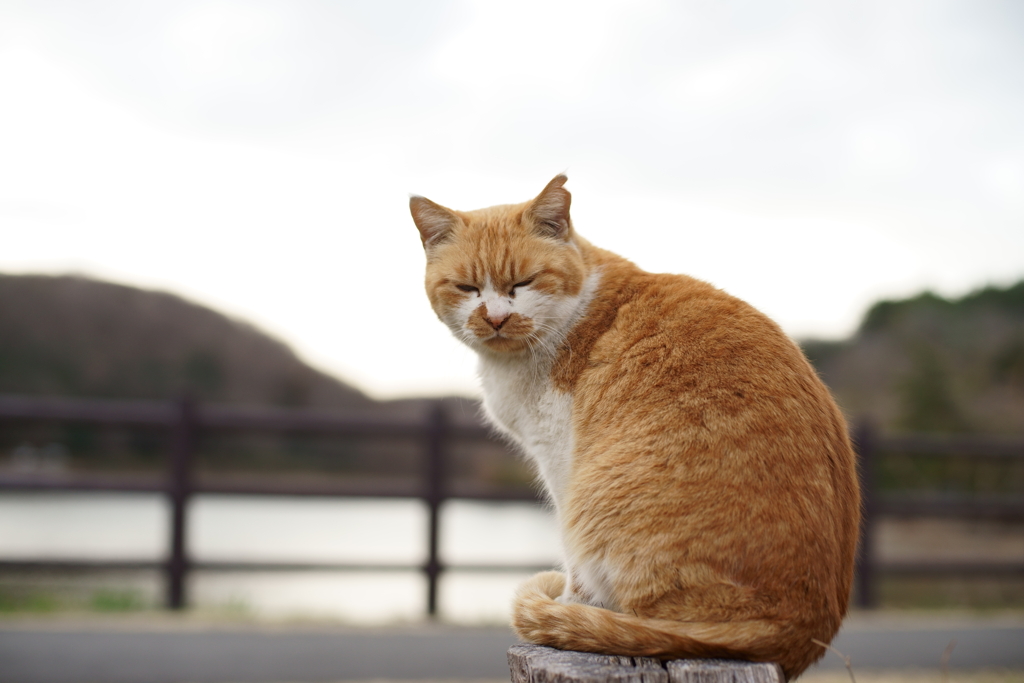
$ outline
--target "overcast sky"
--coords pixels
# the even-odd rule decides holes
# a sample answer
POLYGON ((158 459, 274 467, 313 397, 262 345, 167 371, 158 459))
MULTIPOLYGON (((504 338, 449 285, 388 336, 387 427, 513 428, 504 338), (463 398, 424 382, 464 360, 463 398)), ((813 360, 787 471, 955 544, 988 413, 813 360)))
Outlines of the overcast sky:
POLYGON ((406 204, 410 192, 462 210, 527 200, 558 172, 567 171, 578 232, 651 270, 690 273, 756 304, 794 336, 846 336, 872 301, 931 289, 950 295, 1024 278, 1024 4, 1015 0, 803 2, 558 1, 348 2, 323 0, 171 1, 0 0, 0 271, 82 274, 176 293, 252 322, 292 345, 306 360, 380 397, 475 390, 474 359, 433 316, 422 289, 423 255, 406 204))

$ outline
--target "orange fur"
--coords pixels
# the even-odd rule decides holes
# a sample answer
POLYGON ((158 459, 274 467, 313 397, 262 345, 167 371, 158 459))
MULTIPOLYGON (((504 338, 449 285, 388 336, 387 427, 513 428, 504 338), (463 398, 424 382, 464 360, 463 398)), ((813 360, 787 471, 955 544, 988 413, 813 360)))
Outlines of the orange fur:
POLYGON ((568 649, 638 656, 739 658, 777 662, 792 679, 824 653, 812 640, 831 641, 846 611, 851 584, 860 507, 853 453, 841 413, 797 346, 770 320, 744 302, 688 276, 646 273, 621 257, 595 247, 576 235, 569 214, 570 198, 559 175, 532 202, 459 213, 414 196, 410 204, 427 253, 427 292, 434 310, 453 332, 480 354, 486 409, 498 427, 521 445, 536 464, 561 524, 569 583, 561 573, 541 573, 522 586, 514 604, 513 628, 527 641, 568 649))

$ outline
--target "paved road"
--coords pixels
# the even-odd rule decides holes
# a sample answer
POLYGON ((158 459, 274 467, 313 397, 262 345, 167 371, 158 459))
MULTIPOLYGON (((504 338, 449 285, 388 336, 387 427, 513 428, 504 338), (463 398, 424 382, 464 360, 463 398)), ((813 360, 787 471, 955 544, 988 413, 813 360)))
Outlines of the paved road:
MULTIPOLYGON (((379 679, 478 679, 509 680, 504 651, 516 640, 506 629, 429 626, 383 629, 264 626, 248 624, 204 624, 169 620, 143 621, 131 619, 99 622, 35 621, 0 621, 0 682, 11 683, 270 683, 279 681, 306 682, 379 679)), ((983 620, 953 619, 871 619, 851 620, 832 645, 853 658, 854 666, 861 669, 916 667, 936 669, 942 650, 955 638, 957 642, 950 666, 967 669, 1001 667, 1024 670, 1024 619, 983 620)), ((840 658, 829 654, 819 666, 824 669, 843 668, 840 658)))

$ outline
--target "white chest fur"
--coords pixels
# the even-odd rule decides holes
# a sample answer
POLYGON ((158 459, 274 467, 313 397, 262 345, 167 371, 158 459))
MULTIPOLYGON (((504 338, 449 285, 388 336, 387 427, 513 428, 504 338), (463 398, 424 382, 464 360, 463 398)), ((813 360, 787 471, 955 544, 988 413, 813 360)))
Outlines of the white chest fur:
MULTIPOLYGON (((549 303, 540 312, 541 318, 556 322, 548 325, 550 331, 528 355, 518 354, 508 356, 483 352, 480 356, 479 370, 484 392, 484 407, 491 421, 503 432, 514 440, 534 463, 555 507, 556 513, 561 511, 571 472, 574 443, 571 393, 557 390, 550 381, 551 368, 559 346, 576 323, 584 316, 600 282, 600 271, 594 270, 587 277, 581 290, 577 295, 549 303)), ((526 310, 524 314, 532 318, 538 311, 526 310)))
POLYGON ((484 407, 492 422, 504 433, 513 439, 533 461, 558 513, 569 479, 574 441, 572 422, 572 394, 556 390, 550 383, 547 364, 510 362, 510 360, 481 357, 480 373, 484 391, 484 407))

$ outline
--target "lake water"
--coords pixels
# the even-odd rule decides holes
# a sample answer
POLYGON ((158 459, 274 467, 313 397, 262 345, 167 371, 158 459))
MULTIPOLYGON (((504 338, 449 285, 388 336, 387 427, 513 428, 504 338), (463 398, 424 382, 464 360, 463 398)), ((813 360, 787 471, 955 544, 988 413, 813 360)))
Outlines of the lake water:
MULTIPOLYGON (((189 508, 187 536, 190 556, 199 561, 346 562, 419 565, 426 556, 427 508, 417 500, 309 499, 197 495, 189 508)), ((157 560, 165 557, 169 531, 169 507, 162 496, 150 494, 34 493, 0 493, 0 559, 68 559, 157 560)), ((334 618, 366 624, 419 619, 425 613, 426 583, 420 571, 365 572, 344 571, 264 572, 192 572, 189 590, 191 603, 201 608, 245 610, 261 616, 334 618)), ((450 501, 441 510, 441 561, 448 564, 557 564, 559 553, 555 523, 549 512, 533 504, 450 501)), ((530 572, 477 572, 453 571, 443 574, 439 587, 439 608, 443 619, 459 622, 506 622, 513 590, 530 572)), ((159 577, 147 574, 110 577, 106 580, 139 590, 155 603, 160 597, 159 577)))

